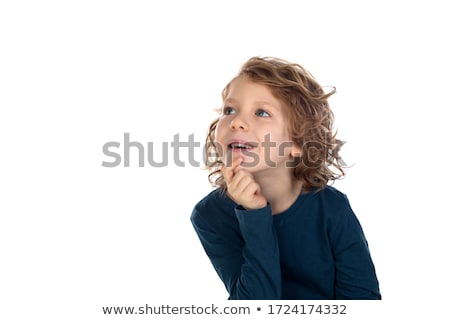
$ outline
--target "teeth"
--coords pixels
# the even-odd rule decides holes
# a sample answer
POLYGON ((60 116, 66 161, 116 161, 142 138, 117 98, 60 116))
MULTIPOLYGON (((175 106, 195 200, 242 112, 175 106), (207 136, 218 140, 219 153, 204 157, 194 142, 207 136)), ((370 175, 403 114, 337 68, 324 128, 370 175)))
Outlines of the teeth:
POLYGON ((233 143, 229 145, 231 146, 229 147, 233 148, 248 149, 252 147, 244 144, 237 143, 233 143))

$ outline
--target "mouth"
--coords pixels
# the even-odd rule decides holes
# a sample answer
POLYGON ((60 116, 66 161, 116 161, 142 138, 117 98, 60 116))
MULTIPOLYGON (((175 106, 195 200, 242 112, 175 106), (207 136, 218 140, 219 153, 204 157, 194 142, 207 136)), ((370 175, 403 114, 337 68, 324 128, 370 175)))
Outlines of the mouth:
POLYGON ((238 142, 234 141, 228 144, 228 149, 230 149, 233 151, 248 151, 253 149, 257 147, 257 144, 249 142, 238 142))

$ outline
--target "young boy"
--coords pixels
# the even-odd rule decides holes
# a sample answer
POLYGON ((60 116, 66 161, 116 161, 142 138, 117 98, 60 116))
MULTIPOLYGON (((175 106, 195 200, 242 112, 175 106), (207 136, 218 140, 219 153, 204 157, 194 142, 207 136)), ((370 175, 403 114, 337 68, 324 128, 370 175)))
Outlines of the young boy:
POLYGON ((375 270, 364 234, 346 196, 327 183, 344 175, 338 151, 342 144, 333 133, 333 115, 326 99, 335 92, 326 93, 312 76, 301 66, 280 59, 255 57, 246 62, 239 73, 225 88, 222 94, 223 104, 220 117, 211 124, 206 144, 208 155, 214 155, 206 162, 210 170, 209 179, 217 188, 200 201, 192 212, 191 221, 206 252, 229 294, 229 299, 381 299, 375 270))

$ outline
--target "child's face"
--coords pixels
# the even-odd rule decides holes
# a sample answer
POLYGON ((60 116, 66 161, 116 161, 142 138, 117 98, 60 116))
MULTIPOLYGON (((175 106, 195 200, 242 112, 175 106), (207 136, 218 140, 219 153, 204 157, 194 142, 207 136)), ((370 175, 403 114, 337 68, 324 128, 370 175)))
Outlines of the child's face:
POLYGON ((219 144, 218 149, 219 154, 226 165, 231 165, 233 160, 243 159, 241 166, 255 173, 270 168, 287 168, 286 164, 292 159, 291 155, 299 156, 301 150, 293 144, 288 133, 285 113, 283 111, 284 106, 281 101, 274 97, 267 86, 253 82, 245 77, 239 77, 230 84, 228 94, 223 102, 222 114, 217 125, 215 133, 215 142, 219 144))

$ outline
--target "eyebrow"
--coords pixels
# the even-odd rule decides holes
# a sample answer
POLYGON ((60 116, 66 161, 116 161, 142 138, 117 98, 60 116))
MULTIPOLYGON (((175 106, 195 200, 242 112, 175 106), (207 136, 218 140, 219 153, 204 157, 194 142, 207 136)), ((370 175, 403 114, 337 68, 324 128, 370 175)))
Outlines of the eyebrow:
POLYGON ((228 98, 226 99, 222 102, 227 103, 227 102, 230 103, 235 103, 239 104, 239 103, 236 99, 232 98, 228 98))
MULTIPOLYGON (((254 103, 255 105, 260 106, 264 106, 264 105, 275 108, 275 109, 280 110, 281 106, 276 105, 268 101, 264 100, 256 100, 254 103)), ((227 103, 231 103, 240 104, 238 100, 230 97, 224 100, 224 104, 227 103)))

